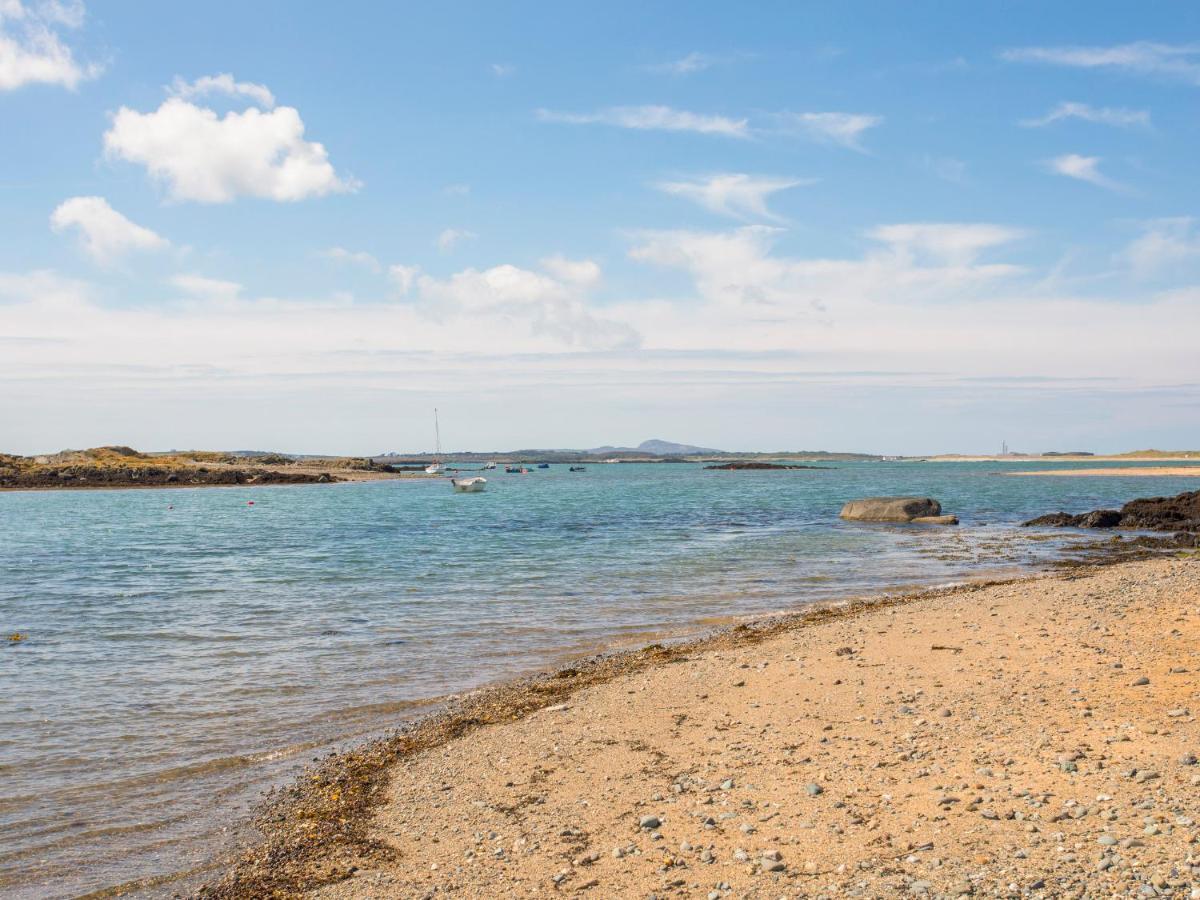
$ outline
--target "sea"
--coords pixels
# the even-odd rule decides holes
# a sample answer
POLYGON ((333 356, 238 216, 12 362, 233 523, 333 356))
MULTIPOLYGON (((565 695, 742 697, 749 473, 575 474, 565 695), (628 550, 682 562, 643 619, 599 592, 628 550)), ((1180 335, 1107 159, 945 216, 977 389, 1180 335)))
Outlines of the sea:
POLYGON ((574 474, 563 464, 521 475, 492 471, 485 493, 458 495, 444 478, 278 487, 0 492, 0 894, 8 898, 74 897, 121 887, 142 896, 169 896, 211 873, 238 838, 266 789, 292 780, 316 756, 389 731, 461 691, 557 666, 582 655, 694 635, 732 621, 790 610, 818 601, 1023 573, 1045 566, 1094 533, 1024 529, 1019 522, 1053 510, 1081 511, 1200 487, 1200 480, 1177 477, 1009 477, 1012 469, 1102 467, 1107 463, 839 461, 788 471, 712 471, 699 464, 593 464, 574 474), (958 528, 843 523, 837 512, 849 498, 902 494, 933 496, 962 520, 958 528))

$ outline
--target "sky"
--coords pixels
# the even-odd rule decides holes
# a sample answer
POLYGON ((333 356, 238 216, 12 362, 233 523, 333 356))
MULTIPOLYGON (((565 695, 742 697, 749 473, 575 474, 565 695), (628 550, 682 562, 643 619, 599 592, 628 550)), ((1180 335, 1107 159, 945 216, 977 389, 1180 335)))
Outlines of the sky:
POLYGON ((431 449, 436 406, 447 450, 628 445, 653 437, 733 450, 818 449, 899 453, 1091 450, 1200 447, 1200 7, 1193 3, 535 3, 161 4, 60 0, 0 0, 0 451, 31 453, 120 442, 143 449, 210 448, 358 454, 431 449))

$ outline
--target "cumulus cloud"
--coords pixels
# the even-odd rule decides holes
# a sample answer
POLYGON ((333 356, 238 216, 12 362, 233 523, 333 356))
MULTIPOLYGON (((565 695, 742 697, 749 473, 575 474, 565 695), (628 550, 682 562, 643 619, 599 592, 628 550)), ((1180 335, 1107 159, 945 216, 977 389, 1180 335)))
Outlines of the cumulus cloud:
POLYGON ((1150 115, 1148 111, 1123 108, 1095 107, 1082 103, 1065 101, 1060 103, 1043 116, 1039 118, 1023 120, 1020 124, 1026 127, 1043 127, 1062 120, 1074 119, 1117 127, 1150 127, 1150 115))
POLYGON ((196 105, 180 96, 171 96, 154 111, 144 113, 123 106, 115 114, 103 140, 107 157, 143 165, 151 176, 163 185, 171 199, 223 204, 244 195, 284 202, 358 189, 360 183, 337 174, 322 144, 304 139, 305 127, 297 109, 285 105, 266 110, 253 106, 219 115, 214 110, 196 105))
POLYGON ((99 65, 78 63, 70 47, 63 41, 62 30, 81 28, 85 15, 83 2, 54 1, 26 4, 18 0, 3 0, 0 4, 0 91, 13 90, 31 84, 57 85, 74 90, 81 82, 95 77, 103 70, 99 65))
POLYGON ((338 262, 361 266, 374 272, 381 272, 382 268, 378 260, 370 253, 363 251, 352 251, 336 245, 324 251, 320 255, 338 262))
POLYGON ((687 199, 715 213, 743 220, 763 219, 781 221, 767 206, 768 198, 775 193, 798 186, 812 184, 816 180, 751 175, 743 173, 724 173, 686 181, 670 181, 657 183, 656 187, 665 193, 687 199))
POLYGON ((1137 74, 1157 76, 1200 86, 1200 44, 1171 44, 1147 41, 1139 41, 1113 46, 1052 46, 1016 48, 1004 51, 1000 56, 1007 61, 1040 63, 1074 68, 1107 69, 1137 74))
POLYGON ((135 223, 112 208, 105 198, 97 196, 78 196, 64 201, 51 213, 50 224, 53 231, 60 233, 76 229, 82 247, 93 260, 103 265, 110 264, 129 252, 165 249, 170 243, 151 230, 135 223))
POLYGON ((237 82, 230 73, 222 73, 214 76, 203 76, 190 83, 178 77, 173 82, 170 92, 173 96, 188 100, 216 94, 232 97, 244 97, 267 109, 272 108, 275 104, 274 94, 264 85, 248 82, 237 82))
POLYGON ((1109 178, 1100 171, 1099 165, 1101 161, 1101 157, 1090 157, 1077 154, 1065 154, 1047 161, 1045 164, 1049 172, 1089 183, 1113 191, 1122 191, 1126 190, 1125 186, 1109 178))
POLYGON ((438 247, 442 252, 447 253, 451 252, 463 241, 475 239, 479 236, 475 233, 469 230, 454 228, 447 228, 438 234, 436 243, 438 247))
POLYGON ((875 115, 838 112, 807 112, 799 113, 789 112, 776 115, 782 129, 818 142, 864 152, 861 139, 866 131, 883 123, 883 117, 875 115))
POLYGON ((541 121, 571 124, 600 124, 635 130, 655 130, 719 135, 746 139, 750 134, 747 120, 718 115, 700 114, 660 105, 612 107, 589 113, 573 113, 539 109, 536 114, 541 121))

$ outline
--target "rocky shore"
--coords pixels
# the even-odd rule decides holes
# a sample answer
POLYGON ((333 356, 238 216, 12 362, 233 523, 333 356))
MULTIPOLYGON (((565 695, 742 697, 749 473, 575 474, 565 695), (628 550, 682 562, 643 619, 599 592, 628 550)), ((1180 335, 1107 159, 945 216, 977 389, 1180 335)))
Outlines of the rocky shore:
POLYGON ((102 489, 106 488, 313 484, 400 476, 365 459, 341 458, 301 461, 277 454, 244 456, 202 451, 174 454, 146 454, 121 445, 77 451, 65 451, 45 457, 26 457, 0 454, 0 490, 59 489, 102 489))
POLYGON ((1134 530, 1192 533, 1200 532, 1200 490, 1169 497, 1138 498, 1125 504, 1118 510, 1105 509, 1079 514, 1059 512, 1041 516, 1023 523, 1027 527, 1120 528, 1134 530))
POLYGON ((260 823, 266 838, 202 895, 211 898, 311 895, 322 898, 543 896, 752 898, 941 896, 1036 897, 1145 896, 1200 897, 1200 735, 1194 714, 1200 697, 1200 562, 1171 558, 844 604, 733 629, 698 642, 591 659, 568 669, 469 695, 438 716, 384 740, 324 760, 268 808, 260 823))

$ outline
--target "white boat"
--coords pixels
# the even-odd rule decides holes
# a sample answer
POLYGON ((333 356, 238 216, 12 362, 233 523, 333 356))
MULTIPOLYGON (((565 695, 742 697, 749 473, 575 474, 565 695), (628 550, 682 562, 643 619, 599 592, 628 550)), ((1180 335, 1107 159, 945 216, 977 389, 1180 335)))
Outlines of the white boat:
POLYGON ((483 466, 484 470, 494 470, 497 468, 497 464, 493 461, 489 461, 483 466))
POLYGON ((455 492, 470 493, 481 492, 485 490, 487 482, 486 478, 477 476, 463 479, 452 478, 451 481, 455 492))
POLYGON ((444 467, 441 462, 440 429, 438 421, 438 415, 437 408, 435 408, 435 453, 433 462, 424 469, 426 473, 432 475, 437 475, 442 473, 444 467))

